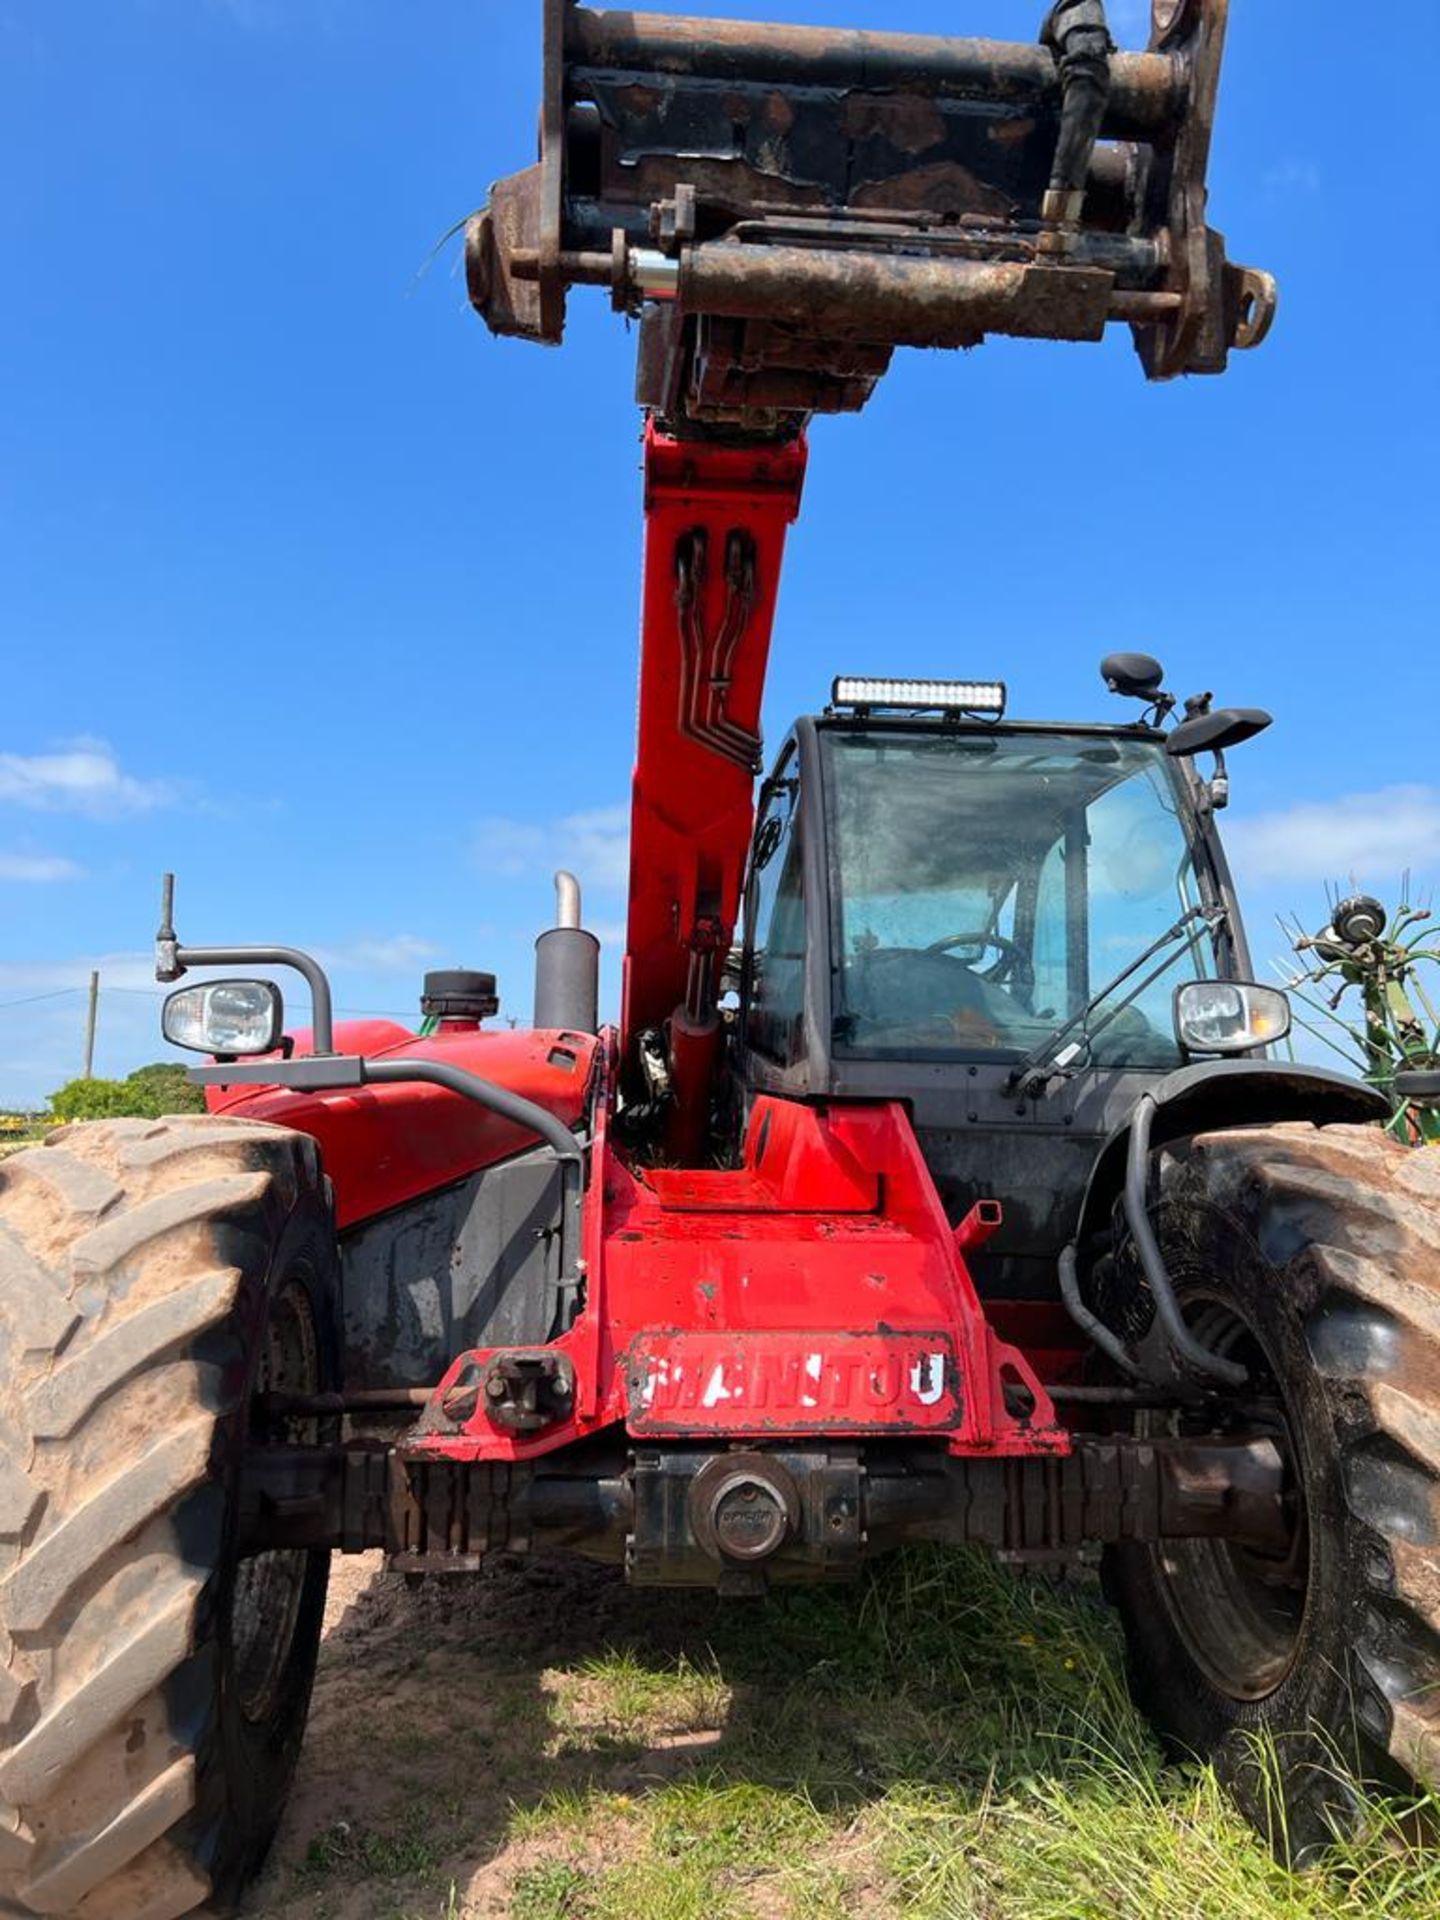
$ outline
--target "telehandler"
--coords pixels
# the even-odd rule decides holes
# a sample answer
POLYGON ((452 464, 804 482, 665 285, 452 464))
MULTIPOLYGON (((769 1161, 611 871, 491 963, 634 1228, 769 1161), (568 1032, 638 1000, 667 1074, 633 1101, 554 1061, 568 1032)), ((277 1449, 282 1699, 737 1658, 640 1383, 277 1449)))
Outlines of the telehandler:
POLYGON ((571 287, 600 285, 638 325, 647 525, 628 924, 619 1026, 599 1020, 596 947, 569 875, 537 950, 533 1028, 497 1028, 494 978, 458 970, 425 979, 421 1026, 335 1020, 325 971, 297 948, 188 945, 176 932, 169 884, 156 951, 169 1039, 206 1055, 207 1116, 64 1127, 0 1169, 0 1910, 84 1920, 159 1920, 236 1901, 272 1839, 301 1745, 332 1552, 379 1549, 410 1574, 472 1574, 489 1554, 559 1547, 616 1564, 632 1582, 758 1594, 777 1582, 844 1580, 900 1542, 979 1543, 1024 1560, 1100 1548, 1140 1703, 1175 1747, 1216 1761, 1253 1817, 1269 1817, 1258 1737, 1278 1767, 1286 1847, 1300 1858, 1352 1815, 1349 1779, 1426 1779, 1440 1762, 1440 1159, 1386 1136, 1387 1101, 1362 1082, 1276 1057, 1289 1009, 1254 973, 1216 821, 1229 791, 1224 756, 1268 716, 1173 695, 1152 658, 1114 654, 1102 674, 1119 706, 1101 723, 1013 719, 999 681, 837 678, 825 711, 797 721, 761 781, 760 705, 784 542, 800 503, 810 416, 861 409, 899 346, 970 349, 992 334, 1086 342, 1128 325, 1148 378, 1219 372, 1269 328, 1275 291, 1207 226, 1205 184, 1227 0, 1155 0, 1148 49, 1117 52, 1099 0, 1060 0, 1033 45, 674 18, 545 1, 540 161, 499 184, 466 236, 471 299, 497 333, 559 342, 571 287), (311 1026, 288 1031, 276 969, 304 980, 311 1026))

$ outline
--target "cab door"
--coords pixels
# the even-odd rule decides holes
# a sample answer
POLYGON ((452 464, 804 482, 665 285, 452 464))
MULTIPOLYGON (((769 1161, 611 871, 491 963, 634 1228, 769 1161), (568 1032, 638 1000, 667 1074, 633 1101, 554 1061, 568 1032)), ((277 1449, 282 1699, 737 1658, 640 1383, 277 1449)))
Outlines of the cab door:
POLYGON ((746 886, 739 1020, 741 1053, 747 1085, 785 1086, 803 1074, 806 1061, 806 993, 807 959, 803 831, 800 792, 800 754, 792 738, 762 788, 746 886))

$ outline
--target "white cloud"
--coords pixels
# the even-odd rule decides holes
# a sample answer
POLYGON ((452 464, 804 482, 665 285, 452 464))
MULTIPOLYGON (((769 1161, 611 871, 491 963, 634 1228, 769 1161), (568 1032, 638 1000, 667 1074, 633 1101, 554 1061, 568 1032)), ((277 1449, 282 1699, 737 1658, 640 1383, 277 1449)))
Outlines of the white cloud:
POLYGON ((1329 880, 1341 884, 1392 885, 1406 870, 1419 874, 1440 868, 1440 788, 1421 784, 1405 784, 1320 802, 1303 802, 1271 814, 1232 820, 1226 831, 1226 843, 1240 880, 1251 885, 1279 881, 1329 880))
POLYGON ((628 879, 630 807, 620 804, 580 812, 550 822, 529 822, 496 816, 479 821, 473 842, 476 861, 482 871, 508 876, 548 873, 560 867, 575 872, 583 887, 612 891, 625 889, 628 879))
POLYGON ((159 780, 143 780, 125 772, 108 744, 84 737, 54 752, 34 755, 0 752, 0 801, 35 810, 77 813, 98 819, 147 811, 169 803, 176 796, 170 783, 159 780))
POLYGON ((57 882, 81 877, 83 871, 74 861, 58 856, 8 854, 0 853, 0 882, 35 883, 40 884, 57 882))
POLYGON ((1312 161, 1291 155, 1284 158, 1266 170, 1261 181, 1264 192, 1272 201, 1312 196, 1320 191, 1321 177, 1317 165, 1312 161))
POLYGON ((411 934, 402 933, 386 937, 362 937, 338 947, 323 947, 312 949, 314 955, 329 972, 351 971, 404 974, 413 973, 438 952, 433 943, 411 934))

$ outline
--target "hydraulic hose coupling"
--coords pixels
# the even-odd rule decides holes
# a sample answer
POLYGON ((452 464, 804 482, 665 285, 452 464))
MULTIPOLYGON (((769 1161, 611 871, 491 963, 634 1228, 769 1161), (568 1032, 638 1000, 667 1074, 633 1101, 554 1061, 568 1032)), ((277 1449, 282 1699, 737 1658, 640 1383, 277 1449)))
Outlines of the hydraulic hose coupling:
POLYGON ((1110 57, 1116 50, 1109 31, 1103 0, 1057 0, 1047 17, 1039 38, 1056 60, 1062 92, 1061 122, 1048 189, 1041 204, 1044 229, 1039 242, 1042 252, 1064 253, 1080 221, 1094 149, 1102 125, 1111 86, 1110 57))

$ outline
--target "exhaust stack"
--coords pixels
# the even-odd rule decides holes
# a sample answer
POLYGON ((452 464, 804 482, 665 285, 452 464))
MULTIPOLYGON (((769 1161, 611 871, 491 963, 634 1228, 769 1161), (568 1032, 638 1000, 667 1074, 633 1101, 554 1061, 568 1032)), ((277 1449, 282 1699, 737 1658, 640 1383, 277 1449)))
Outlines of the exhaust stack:
POLYGON ((581 890, 575 875, 563 870, 556 873, 556 926, 537 937, 534 1027, 592 1034, 598 1031, 599 940, 581 926, 581 890))

